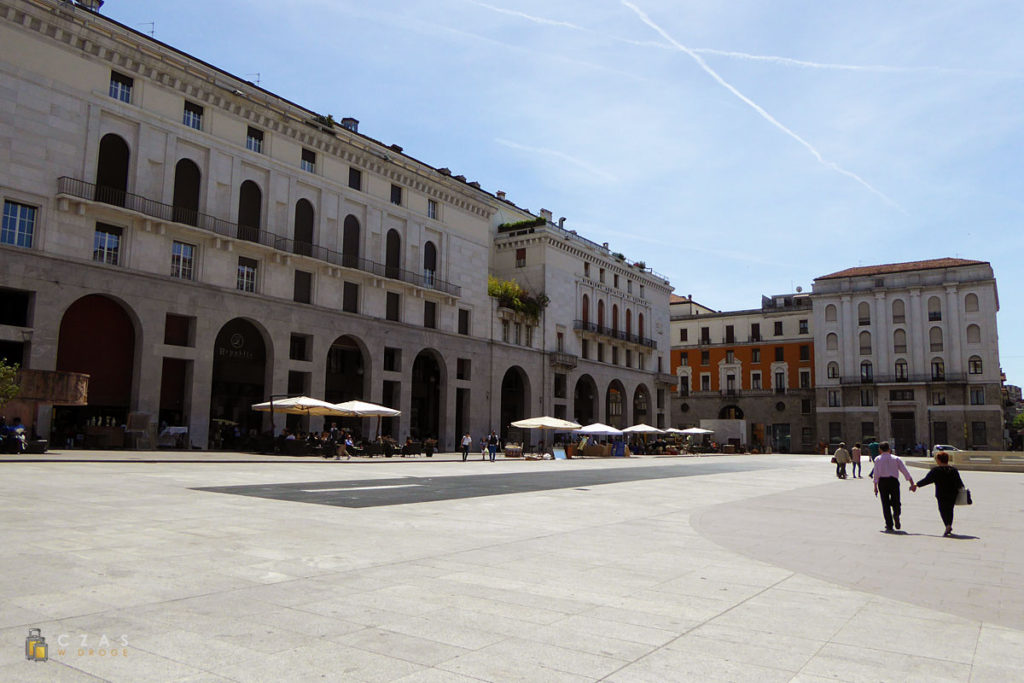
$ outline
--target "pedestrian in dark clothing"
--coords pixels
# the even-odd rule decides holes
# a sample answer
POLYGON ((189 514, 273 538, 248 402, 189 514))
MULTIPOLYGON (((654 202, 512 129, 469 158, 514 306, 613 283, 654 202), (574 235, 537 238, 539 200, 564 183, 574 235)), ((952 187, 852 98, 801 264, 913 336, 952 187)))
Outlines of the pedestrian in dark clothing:
POLYGON ((498 447, 498 437, 493 429, 488 438, 487 442, 488 446, 488 450, 491 462, 495 461, 496 454, 498 447))
POLYGON ((949 454, 943 451, 938 451, 935 455, 936 466, 917 482, 917 487, 935 483, 935 495, 940 516, 945 526, 944 537, 952 534, 955 501, 959 490, 964 486, 958 470, 954 467, 949 465, 949 454))

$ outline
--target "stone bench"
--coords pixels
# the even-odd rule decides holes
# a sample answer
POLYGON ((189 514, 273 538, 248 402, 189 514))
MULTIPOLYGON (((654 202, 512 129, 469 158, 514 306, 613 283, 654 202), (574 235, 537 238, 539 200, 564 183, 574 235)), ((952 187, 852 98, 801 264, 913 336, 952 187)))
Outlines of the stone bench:
POLYGON ((957 451, 950 453, 952 464, 956 466, 968 469, 990 469, 1000 471, 1024 471, 1024 453, 992 451, 957 451))

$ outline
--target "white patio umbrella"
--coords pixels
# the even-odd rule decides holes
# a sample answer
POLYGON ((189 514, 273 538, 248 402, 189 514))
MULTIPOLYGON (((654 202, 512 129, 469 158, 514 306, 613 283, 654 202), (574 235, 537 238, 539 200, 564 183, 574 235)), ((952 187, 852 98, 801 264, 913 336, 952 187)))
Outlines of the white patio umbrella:
POLYGON ((662 430, 646 424, 643 423, 623 429, 622 432, 626 434, 660 434, 665 433, 666 430, 662 430))
POLYGON ((277 413, 320 416, 331 415, 341 415, 345 414, 335 405, 318 399, 305 396, 298 396, 265 402, 251 405, 252 409, 259 411, 277 413))
POLYGON ((702 435, 714 433, 714 430, 706 429, 698 427, 691 427, 686 429, 681 430, 679 433, 694 435, 702 435))
POLYGON ((568 431, 578 429, 581 426, 577 423, 557 418, 545 416, 529 418, 510 423, 511 426, 523 429, 535 429, 561 431, 568 431))
POLYGON ((388 407, 359 400, 351 400, 342 403, 336 404, 336 408, 340 410, 342 416, 353 417, 378 417, 378 420, 376 432, 379 436, 382 422, 382 417, 392 417, 400 415, 402 411, 388 407))
POLYGON ((611 435, 615 436, 622 435, 623 431, 603 423, 594 423, 589 425, 575 429, 573 433, 584 435, 594 436, 597 435, 611 435))

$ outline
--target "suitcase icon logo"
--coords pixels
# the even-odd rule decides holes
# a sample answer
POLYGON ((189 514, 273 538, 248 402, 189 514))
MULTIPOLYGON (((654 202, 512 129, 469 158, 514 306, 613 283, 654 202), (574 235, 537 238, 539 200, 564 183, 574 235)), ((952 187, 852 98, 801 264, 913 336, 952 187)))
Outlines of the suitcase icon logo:
POLYGON ((37 628, 29 629, 25 644, 26 654, 26 659, 33 661, 48 661, 48 648, 45 638, 41 634, 41 630, 37 628))

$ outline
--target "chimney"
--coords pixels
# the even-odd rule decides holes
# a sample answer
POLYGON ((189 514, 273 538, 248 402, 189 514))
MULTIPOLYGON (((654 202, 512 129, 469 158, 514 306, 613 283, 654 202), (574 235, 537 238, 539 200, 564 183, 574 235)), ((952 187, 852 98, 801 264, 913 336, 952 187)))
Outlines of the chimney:
POLYGON ((497 190, 499 191, 496 191, 496 197, 500 200, 506 200, 506 192, 501 190, 497 190))
POLYGON ((350 117, 344 117, 341 121, 342 127, 350 131, 354 132, 358 132, 358 126, 359 122, 357 119, 350 117))
POLYGON ((560 217, 558 221, 558 227, 562 229, 564 229, 564 224, 566 220, 566 218, 564 217, 560 217))
POLYGON ((547 221, 547 222, 551 222, 553 218, 553 215, 551 211, 546 209, 541 208, 539 212, 540 213, 540 217, 547 221))
POLYGON ((609 243, 607 242, 603 242, 602 245, 603 249, 608 250, 609 248, 609 243))

